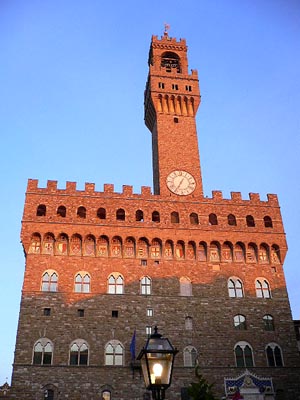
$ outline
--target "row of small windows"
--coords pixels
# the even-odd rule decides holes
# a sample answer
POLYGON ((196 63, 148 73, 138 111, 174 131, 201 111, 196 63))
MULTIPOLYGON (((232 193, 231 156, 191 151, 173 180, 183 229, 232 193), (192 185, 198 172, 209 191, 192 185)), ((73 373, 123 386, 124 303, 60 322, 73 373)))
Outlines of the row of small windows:
MULTIPOLYGON (((116 272, 111 274, 110 274, 107 280, 107 294, 124 294, 125 280, 121 273, 116 272)), ((79 293, 89 293, 91 290, 91 276, 86 272, 80 272, 75 275, 74 282, 74 292, 79 293)), ((55 271, 49 270, 42 275, 41 291, 48 292, 54 292, 58 291, 58 275, 55 271)), ((232 277, 228 279, 227 285, 229 297, 234 298, 240 298, 244 297, 244 290, 242 281, 236 277, 232 277)), ((255 290, 257 298, 271 298, 271 293, 270 286, 267 280, 263 278, 257 278, 255 281, 255 290)), ((192 283, 190 279, 186 277, 182 277, 179 279, 180 287, 180 295, 185 296, 192 296, 192 283)), ((152 295, 152 279, 148 276, 144 276, 140 278, 140 294, 145 295, 152 295)))
POLYGON ((104 235, 100 236, 97 240, 93 235, 88 235, 84 238, 78 234, 73 234, 69 240, 68 234, 62 233, 55 238, 52 233, 48 233, 43 236, 43 239, 39 233, 34 233, 31 239, 31 243, 29 249, 29 253, 34 254, 62 255, 110 257, 138 258, 143 259, 149 258, 156 259, 186 259, 191 260, 195 259, 205 262, 241 262, 254 263, 258 262, 264 264, 269 263, 276 264, 280 264, 280 253, 279 246, 274 243, 271 247, 264 242, 258 246, 254 243, 249 243, 247 246, 241 242, 234 244, 226 240, 222 245, 217 241, 213 241, 209 244, 202 241, 198 245, 193 241, 185 242, 179 239, 175 244, 172 240, 168 240, 164 243, 158 238, 154 238, 151 242, 145 237, 141 238, 136 241, 134 237, 127 237, 124 241, 120 236, 115 236, 111 239, 104 235))
MULTIPOLYGON (((52 365, 54 348, 52 341, 47 338, 40 338, 35 344, 33 350, 33 358, 32 363, 35 365, 52 365)), ((84 366, 89 365, 89 346, 87 342, 82 339, 77 339, 71 343, 69 350, 69 365, 80 366, 84 366)), ((110 366, 123 366, 125 363, 125 349, 123 344, 117 340, 112 340, 106 344, 104 351, 104 364, 110 366)), ((235 363, 237 367, 254 367, 254 362, 253 349, 249 343, 242 341, 236 344, 234 348, 235 363)), ((265 348, 266 357, 268 366, 273 367, 279 367, 283 366, 283 360, 281 348, 277 343, 269 343, 265 348)), ((198 360, 198 354, 197 349, 193 346, 186 346, 183 351, 183 362, 185 367, 194 367, 198 360)))
MULTIPOLYGON (((238 330, 247 330, 247 323, 246 318, 245 316, 241 314, 238 314, 234 316, 233 321, 234 328, 238 330)), ((273 331, 275 330, 274 319, 272 315, 268 314, 267 314, 263 316, 263 322, 264 330, 267 331, 273 331)))
MULTIPOLYGON (((198 225, 200 222, 199 217, 197 213, 190 213, 189 217, 189 221, 191 225, 198 225)), ((37 208, 36 216, 46 216, 47 209, 45 204, 40 204, 37 208)), ((124 209, 120 208, 116 212, 115 216, 116 220, 126 220, 126 213, 124 209)), ((178 212, 175 211, 170 213, 170 221, 173 223, 180 223, 180 216, 178 212)), ((87 217, 87 211, 85 207, 81 206, 77 210, 77 215, 79 218, 84 219, 87 217)), ((99 208, 97 211, 97 217, 101 220, 105 220, 107 217, 106 208, 99 208)), ((218 218, 216 214, 210 213, 208 219, 209 225, 218 225, 218 218)), ((237 222, 236 217, 232 214, 227 215, 227 222, 229 226, 237 226, 237 222)), ((59 206, 57 209, 57 215, 64 218, 67 216, 67 210, 65 206, 59 206)), ((256 226, 254 218, 252 215, 246 215, 246 225, 249 227, 254 227, 256 226)), ((265 228, 272 228, 273 226, 272 218, 269 216, 265 216, 263 219, 265 228)), ((144 222, 144 214, 142 210, 137 210, 135 213, 135 221, 144 222)), ((152 222, 160 222, 160 213, 157 211, 152 211, 151 218, 152 222)))
MULTIPOLYGON (((161 89, 165 89, 165 83, 163 82, 158 82, 158 88, 161 89)), ((179 90, 179 85, 173 83, 171 87, 172 87, 172 90, 177 90, 175 91, 179 90)), ((185 91, 191 92, 192 90, 192 86, 190 85, 185 85, 185 91)))

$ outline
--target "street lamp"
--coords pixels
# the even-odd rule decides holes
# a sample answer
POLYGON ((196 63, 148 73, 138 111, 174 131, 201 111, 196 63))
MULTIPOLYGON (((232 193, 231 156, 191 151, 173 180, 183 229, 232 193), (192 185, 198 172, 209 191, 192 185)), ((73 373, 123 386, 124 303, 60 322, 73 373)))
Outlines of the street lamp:
POLYGON ((140 352, 137 359, 141 361, 141 365, 145 383, 147 389, 152 391, 152 398, 155 400, 163 400, 165 397, 165 391, 171 384, 172 373, 175 356, 178 352, 167 338, 163 338, 162 335, 157 332, 157 326, 155 326, 153 335, 152 333, 147 341, 145 346, 140 352))

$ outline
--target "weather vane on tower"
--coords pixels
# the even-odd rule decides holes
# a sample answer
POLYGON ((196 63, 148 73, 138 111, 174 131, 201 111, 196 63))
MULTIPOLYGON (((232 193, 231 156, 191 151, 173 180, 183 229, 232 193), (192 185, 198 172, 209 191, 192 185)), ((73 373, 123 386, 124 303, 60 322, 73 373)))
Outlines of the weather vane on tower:
POLYGON ((164 23, 164 35, 167 36, 168 36, 168 32, 170 29, 170 25, 166 23, 164 23))

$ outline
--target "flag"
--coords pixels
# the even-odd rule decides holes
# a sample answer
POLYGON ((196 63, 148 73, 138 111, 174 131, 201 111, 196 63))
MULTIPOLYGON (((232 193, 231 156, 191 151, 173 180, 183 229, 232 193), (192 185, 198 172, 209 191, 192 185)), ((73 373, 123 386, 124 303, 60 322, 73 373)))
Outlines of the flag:
POLYGON ((136 346, 136 331, 135 329, 131 340, 130 347, 130 351, 132 360, 135 360, 136 358, 135 350, 136 346))

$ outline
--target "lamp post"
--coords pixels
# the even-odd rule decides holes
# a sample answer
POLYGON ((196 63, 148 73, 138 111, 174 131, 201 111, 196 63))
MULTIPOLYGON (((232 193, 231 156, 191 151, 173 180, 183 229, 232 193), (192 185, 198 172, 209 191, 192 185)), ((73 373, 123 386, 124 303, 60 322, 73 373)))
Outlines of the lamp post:
POLYGON ((175 356, 178 352, 167 338, 163 338, 158 332, 157 326, 155 326, 154 333, 150 335, 145 345, 136 359, 141 360, 141 365, 145 383, 147 389, 152 391, 152 398, 155 400, 161 400, 165 399, 165 390, 169 387, 171 383, 173 367, 175 356))

